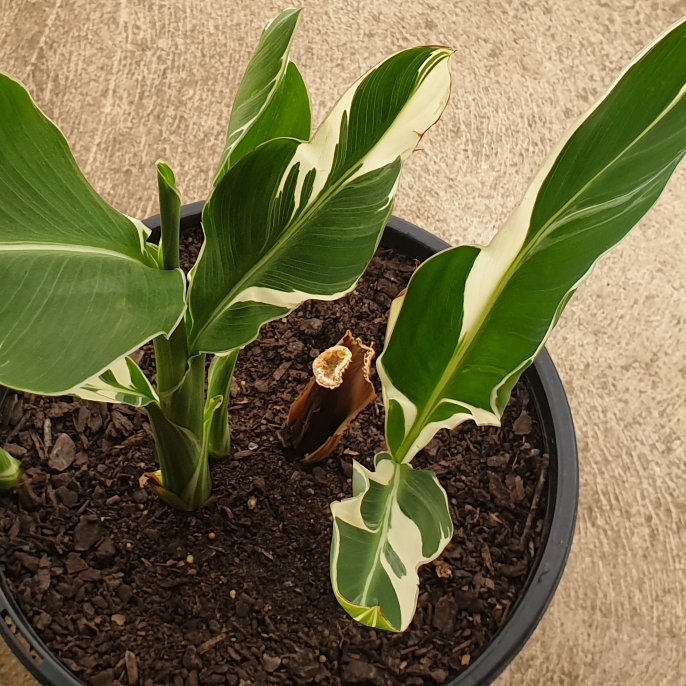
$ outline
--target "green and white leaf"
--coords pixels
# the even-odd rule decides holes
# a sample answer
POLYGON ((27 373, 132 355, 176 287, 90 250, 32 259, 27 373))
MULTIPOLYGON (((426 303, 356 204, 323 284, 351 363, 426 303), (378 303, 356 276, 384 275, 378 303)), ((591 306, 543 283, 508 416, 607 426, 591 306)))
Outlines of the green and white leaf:
POLYGON ((10 491, 13 487, 21 482, 23 473, 20 461, 12 456, 0 447, 0 493, 10 491))
POLYGON ((88 381, 77 388, 70 391, 71 394, 82 399, 99 402, 119 403, 141 408, 153 402, 159 402, 157 394, 143 372, 131 358, 127 357, 119 360, 102 374, 88 381))
POLYGON ((394 631, 405 631, 414 614, 418 595, 418 568, 437 557, 451 539, 453 531, 446 494, 433 473, 414 469, 411 465, 395 463, 387 453, 381 453, 375 458, 376 469, 372 472, 353 460, 353 498, 331 504, 334 521, 330 568, 333 589, 339 602, 353 618, 368 626, 394 631))
POLYGON ((185 281, 182 271, 160 271, 153 252, 146 244, 148 230, 139 222, 116 211, 97 194, 82 175, 60 130, 39 110, 22 84, 0 73, 0 384, 24 391, 43 394, 62 393, 105 371, 114 360, 131 352, 157 334, 170 332, 183 316, 185 281))
POLYGON ((414 274, 377 367, 382 380, 387 413, 387 442, 396 461, 408 461, 442 428, 452 428, 469 418, 480 424, 498 424, 513 387, 523 370, 532 363, 574 292, 588 276, 599 258, 622 240, 655 203, 686 151, 686 23, 678 23, 636 58, 603 99, 572 128, 554 150, 528 190, 523 201, 487 247, 466 246, 449 249, 427 260, 414 274))
POLYGON ((301 140, 308 140, 310 136, 311 114, 309 98, 304 81, 296 65, 288 60, 288 54, 301 10, 287 9, 265 27, 258 46, 247 68, 234 101, 224 150, 214 182, 216 186, 227 171, 246 154, 262 143, 278 137, 291 137, 301 140))
POLYGON ((309 143, 286 138, 269 141, 247 154, 224 175, 204 209, 202 221, 207 240, 193 274, 189 298, 189 351, 223 353, 242 347, 254 339, 263 323, 286 314, 307 299, 335 300, 352 290, 372 257, 390 215, 403 161, 415 148, 423 133, 438 119, 448 101, 450 88, 449 49, 425 46, 400 52, 380 64, 347 91, 309 143))

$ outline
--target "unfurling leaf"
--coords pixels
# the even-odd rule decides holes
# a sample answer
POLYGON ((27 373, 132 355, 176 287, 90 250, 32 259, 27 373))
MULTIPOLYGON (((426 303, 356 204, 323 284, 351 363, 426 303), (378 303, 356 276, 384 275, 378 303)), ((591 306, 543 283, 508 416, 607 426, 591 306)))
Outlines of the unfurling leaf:
POLYGON ((314 360, 313 367, 314 375, 303 392, 292 405, 287 419, 292 443, 298 453, 304 456, 304 461, 310 463, 317 462, 329 456, 339 444, 345 431, 358 414, 374 400, 376 393, 370 378, 371 366, 374 355, 373 348, 365 345, 348 331, 337 345, 325 351, 314 360))
POLYGON ((452 538, 453 528, 446 495, 433 473, 414 469, 411 465, 395 463, 387 453, 377 454, 375 472, 353 461, 353 497, 330 505, 335 520, 331 551, 331 580, 337 599, 352 617, 366 625, 393 631, 404 631, 413 617, 417 601, 419 580, 417 571, 420 566, 436 558, 452 538))
POLYGON ((13 457, 0 447, 0 493, 8 491, 21 482, 23 473, 20 460, 13 457))

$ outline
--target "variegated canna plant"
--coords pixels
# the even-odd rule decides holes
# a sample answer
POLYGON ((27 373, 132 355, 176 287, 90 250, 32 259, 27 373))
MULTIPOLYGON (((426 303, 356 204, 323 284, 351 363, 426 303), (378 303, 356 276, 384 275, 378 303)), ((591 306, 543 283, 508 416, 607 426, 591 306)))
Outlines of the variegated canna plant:
MULTIPOLYGON (((82 175, 60 130, 40 112, 21 83, 0 74, 0 384, 32 394, 69 394, 90 400, 146 407, 155 438, 160 469, 142 481, 176 509, 195 510, 207 502, 211 489, 209 456, 224 457, 230 450, 228 417, 229 389, 238 352, 257 336, 262 324, 287 314, 307 299, 335 300, 352 290, 372 257, 391 212, 403 162, 446 107, 450 92, 449 48, 420 47, 396 53, 356 82, 344 95, 312 137, 309 97, 301 74, 288 55, 300 12, 287 9, 266 27, 237 92, 230 119, 226 143, 202 221, 206 241, 187 281, 179 266, 180 197, 173 170, 163 162, 157 164, 162 236, 159 248, 147 241, 149 232, 141 222, 117 212, 97 194, 82 175), (156 388, 129 355, 148 341, 154 340, 157 374, 156 388), (206 373, 206 355, 214 356, 206 373)), ((16 460, 0 451, 0 488, 8 488, 21 477, 16 460)))
POLYGON ((353 498, 333 504, 334 530, 331 553, 331 580, 339 601, 352 616, 368 625, 396 631, 406 629, 414 614, 418 592, 417 567, 437 557, 449 541, 453 531, 446 494, 432 473, 413 469, 411 461, 440 429, 451 429, 470 419, 480 425, 498 425, 515 383, 534 360, 576 289, 587 277, 598 259, 623 239, 655 203, 686 151, 686 24, 684 20, 667 31, 633 61, 608 92, 560 141, 536 176, 522 202, 486 247, 464 246, 448 249, 429 259, 416 270, 405 293, 392 304, 385 349, 376 364, 385 394, 387 452, 376 455, 374 471, 354 463, 353 498))
MULTIPOLYGON (((263 323, 283 316, 308 299, 332 300, 352 291, 372 256, 391 212, 402 163, 446 106, 450 87, 448 48, 419 47, 393 55, 352 86, 310 139, 310 105, 303 78, 287 56, 299 13, 288 9, 266 27, 235 98, 225 147, 203 215, 204 247, 187 280, 179 268, 180 199, 173 170, 162 161, 157 166, 161 216, 161 246, 149 244, 147 228, 104 203, 82 176, 60 131, 40 112, 22 85, 0 74, 0 384, 35 394, 62 394, 147 408, 156 441, 161 470, 146 477, 148 486, 174 507, 189 511, 203 506, 211 492, 209 456, 221 457, 230 451, 228 416, 229 387, 239 351, 257 336, 263 323), (153 339, 157 369, 156 388, 128 354, 153 339), (206 355, 214 355, 206 374, 206 355)), ((413 469, 411 461, 438 431, 468 420, 497 426, 515 382, 535 358, 573 293, 601 256, 619 242, 653 205, 686 151, 686 27, 682 21, 636 57, 605 97, 570 130, 547 160, 519 206, 487 247, 465 246, 448 249, 423 263, 392 307, 386 345, 377 365, 384 391, 388 451, 376 455, 374 471, 354 463, 352 498, 333 504, 332 585, 339 602, 357 621, 396 632, 407 628, 415 611, 419 566, 438 557, 453 533, 446 495, 432 473, 413 469)), ((0 449, 0 490, 21 478, 18 461, 0 449)))

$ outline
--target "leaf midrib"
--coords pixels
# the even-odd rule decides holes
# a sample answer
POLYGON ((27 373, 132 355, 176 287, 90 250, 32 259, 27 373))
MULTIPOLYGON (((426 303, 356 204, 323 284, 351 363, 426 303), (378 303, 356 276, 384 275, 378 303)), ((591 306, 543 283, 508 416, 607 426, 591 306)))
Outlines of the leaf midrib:
POLYGON ((0 253, 25 252, 41 252, 52 253, 65 252, 79 254, 95 255, 125 260, 143 266, 149 266, 143 262, 129 255, 112 250, 83 245, 71 244, 43 243, 10 243, 0 244, 0 253))
POLYGON ((364 586, 360 602, 360 605, 367 606, 367 598, 371 584, 380 563, 380 558, 383 550, 383 546, 390 528, 390 523, 393 504, 395 502, 400 483, 400 476, 401 466, 394 464, 393 480, 390 493, 385 501, 383 515, 382 525, 379 531, 378 541, 371 567, 364 586))
MULTIPOLYGON (((323 189, 319 196, 308 206, 302 212, 282 234, 273 245, 237 283, 212 311, 210 315, 193 339, 193 344, 197 343, 208 328, 225 312, 234 304, 235 297, 245 290, 244 286, 273 259, 274 255, 293 237, 329 197, 337 193, 341 185, 345 183, 362 165, 359 161, 346 175, 327 189, 323 189)), ((284 173, 284 178, 288 173, 292 167, 288 167, 284 173)), ((294 215, 298 213, 297 205, 294 211, 294 215)), ((276 199, 271 200, 270 206, 276 199)), ((315 167, 316 171, 322 171, 315 167)))

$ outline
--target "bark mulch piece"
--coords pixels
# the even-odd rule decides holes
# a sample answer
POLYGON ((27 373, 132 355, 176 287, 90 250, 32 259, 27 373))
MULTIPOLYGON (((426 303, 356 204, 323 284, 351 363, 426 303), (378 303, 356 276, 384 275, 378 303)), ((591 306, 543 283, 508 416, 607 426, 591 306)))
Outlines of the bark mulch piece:
MULTIPOLYGON (((16 599, 44 642, 83 681, 94 686, 193 686, 201 684, 332 684, 425 685, 445 683, 475 659, 511 613, 542 540, 547 462, 535 412, 524 383, 517 386, 500 428, 463 425, 452 432, 442 431, 416 459, 413 465, 433 470, 447 491, 455 527, 454 538, 440 559, 422 569, 419 607, 410 629, 401 635, 372 630, 353 622, 337 604, 329 583, 330 501, 351 496, 351 458, 371 467, 374 453, 384 448, 381 395, 355 420, 331 458, 310 468, 296 462, 285 444, 283 426, 290 405, 310 378, 312 360, 349 330, 381 351, 390 300, 407 284, 415 262, 381 249, 354 294, 334 303, 308 303, 288 317, 264 326, 260 338, 241 353, 233 386, 231 418, 235 455, 213 466, 214 504, 194 514, 177 513, 137 486, 140 474, 156 469, 154 445, 145 411, 75 400, 12 395, 0 417, 0 445, 22 458, 28 476, 16 494, 0 498, 0 560, 16 599)), ((141 366, 152 372, 151 346, 139 358, 141 366)), ((185 255, 198 251, 194 237, 184 239, 185 255)))

